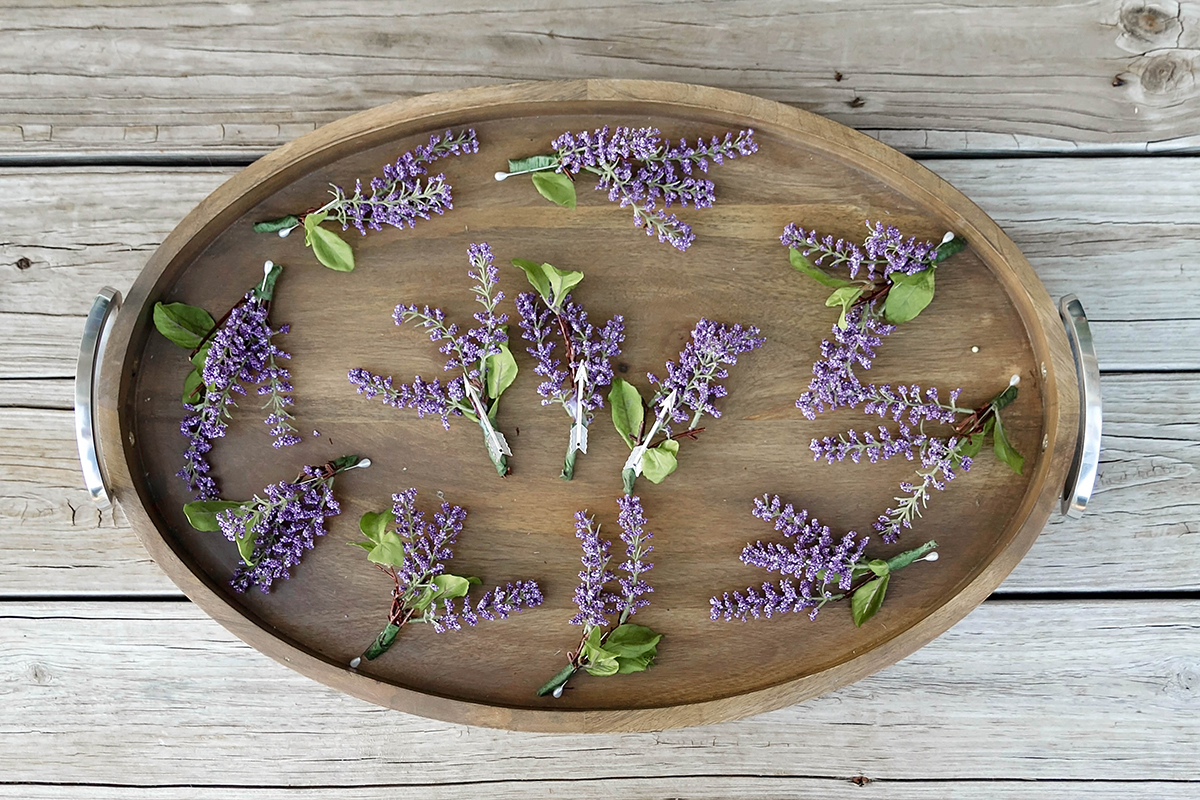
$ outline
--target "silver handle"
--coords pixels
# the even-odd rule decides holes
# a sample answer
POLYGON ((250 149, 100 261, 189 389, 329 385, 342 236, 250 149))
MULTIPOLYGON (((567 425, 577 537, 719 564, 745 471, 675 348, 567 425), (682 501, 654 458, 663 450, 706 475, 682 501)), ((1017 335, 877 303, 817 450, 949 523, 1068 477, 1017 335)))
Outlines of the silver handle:
POLYGON ((95 395, 97 374, 112 323, 121 304, 121 293, 110 287, 103 287, 96 298, 85 322, 76 373, 74 410, 76 439, 85 485, 93 499, 103 509, 109 508, 112 503, 102 466, 101 450, 95 427, 95 395))
POLYGON ((1059 308, 1070 344, 1078 378, 1080 401, 1079 432, 1075 450, 1062 497, 1061 512, 1072 519, 1081 517, 1092 495, 1098 475, 1102 429, 1102 408, 1099 367, 1093 339, 1084 309, 1075 295, 1068 295, 1060 299, 1059 308))

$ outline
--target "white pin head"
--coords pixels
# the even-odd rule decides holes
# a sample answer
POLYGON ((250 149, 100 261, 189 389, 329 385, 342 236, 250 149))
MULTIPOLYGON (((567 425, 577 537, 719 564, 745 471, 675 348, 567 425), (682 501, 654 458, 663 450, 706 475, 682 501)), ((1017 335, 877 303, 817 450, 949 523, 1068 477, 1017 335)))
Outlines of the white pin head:
POLYGON ((360 665, 361 661, 361 657, 356 657, 350 661, 349 665, 351 669, 356 669, 360 665))
POLYGON ((561 698, 564 689, 565 683, 555 688, 552 693, 552 696, 556 698, 561 698))
POLYGON ((500 171, 494 173, 494 179, 497 181, 502 181, 509 177, 509 173, 500 171))
POLYGON ((283 228, 278 231, 278 236, 281 238, 287 238, 295 226, 291 227, 283 228))
POLYGON ((1010 378, 1009 386, 1017 386, 1020 382, 1020 376, 1015 374, 1010 378))
POLYGON ((934 562, 939 559, 939 555, 936 551, 928 554, 922 560, 930 562, 934 562))
POLYGON ((268 274, 275 265, 272 260, 268 260, 264 262, 264 275, 268 274))
POLYGON ((948 231, 944 236, 940 244, 944 244, 949 242, 955 238, 955 234, 952 231, 948 231))
POLYGON ((370 467, 372 462, 369 458, 364 458, 356 464, 351 468, 365 468, 370 467))

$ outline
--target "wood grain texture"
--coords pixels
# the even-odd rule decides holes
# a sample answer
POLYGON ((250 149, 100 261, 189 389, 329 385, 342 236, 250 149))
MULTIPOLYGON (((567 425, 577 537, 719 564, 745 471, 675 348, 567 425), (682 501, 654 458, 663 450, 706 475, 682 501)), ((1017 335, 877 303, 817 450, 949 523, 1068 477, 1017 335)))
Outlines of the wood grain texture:
MULTIPOLYGON (((9 785, 36 782, 230 787, 381 786, 419 787, 445 783, 462 792, 476 782, 522 782, 539 797, 559 780, 610 781, 636 797, 663 796, 663 785, 615 779, 632 776, 784 779, 867 776, 888 790, 879 796, 907 798, 905 781, 947 780, 940 795, 927 785, 915 797, 958 797, 963 783, 1014 780, 1121 782, 1123 791, 1154 789, 1159 781, 1195 782, 1194 757, 1200 742, 1200 635, 1197 601, 986 603, 942 638, 881 673, 823 698, 737 722, 654 734, 544 735, 467 728, 382 710, 306 680, 239 643, 191 604, 5 604, 0 607, 0 743, 0 774, 9 785)), ((580 796, 585 784, 557 789, 563 795, 580 796)))
MULTIPOLYGON (((1200 184, 1200 159, 1163 157, 1151 159, 1087 158, 928 160, 922 162, 966 194, 1001 225, 1028 258, 1052 296, 1078 293, 1093 323, 1102 369, 1118 370, 1200 369, 1200 310, 1193 294, 1185 290, 1200 280, 1192 243, 1200 238, 1200 202, 1193 187, 1200 184), (1138 283, 1137 302, 1130 302, 1130 285, 1138 283)), ((0 169, 0 196, 13 197, 0 238, 0 310, 11 334, 0 341, 0 378, 72 377, 83 319, 99 286, 111 284, 125 293, 153 250, 187 212, 234 173, 233 169, 62 168, 40 171, 0 169), (26 320, 14 315, 27 313, 43 315, 26 320), (47 321, 46 315, 74 318, 47 321)))
MULTIPOLYGON (((1105 375, 1102 382, 1106 415, 1100 481, 1086 515, 1078 521, 1053 516, 1038 541, 1000 590, 1005 593, 1200 590, 1200 375, 1105 375)), ((29 381, 30 397, 46 397, 55 408, 0 408, 0 599, 27 596, 178 594, 178 590, 152 562, 120 511, 99 513, 83 488, 77 465, 69 408, 70 383, 66 381, 29 381), (30 452, 40 453, 36 463, 27 458, 30 452)), ((0 380, 0 393, 13 382, 0 380)))
POLYGON ((1200 44, 1200 7, 1192 1, 1091 0, 1070 4, 961 2, 892 4, 875 0, 827 3, 770 0, 608 3, 583 0, 549 4, 527 2, 486 5, 464 0, 420 7, 401 2, 289 3, 286 15, 274 3, 24 2, 0 9, 0 134, 0 153, 17 158, 40 154, 134 153, 145 154, 261 153, 346 114, 415 94, 525 79, 606 77, 682 81, 734 89, 799 106, 876 135, 908 152, 1078 151, 1092 145, 1123 145, 1132 151, 1197 146, 1194 63, 1200 44))

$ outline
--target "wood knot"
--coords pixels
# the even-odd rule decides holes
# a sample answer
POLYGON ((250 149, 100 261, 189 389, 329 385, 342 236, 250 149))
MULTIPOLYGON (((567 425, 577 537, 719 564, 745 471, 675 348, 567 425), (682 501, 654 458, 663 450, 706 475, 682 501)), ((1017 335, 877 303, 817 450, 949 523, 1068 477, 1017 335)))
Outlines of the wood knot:
POLYGON ((859 775, 851 778, 850 782, 860 787, 865 786, 872 782, 870 778, 864 775, 859 775))
POLYGON ((32 681, 39 685, 46 685, 52 682, 53 677, 48 669, 44 666, 35 662, 29 669, 29 674, 32 681))
POLYGON ((866 101, 862 97, 856 96, 852 100, 847 102, 847 105, 851 108, 860 108, 865 105, 866 101))
POLYGON ((1116 43, 1128 52, 1145 53, 1150 49, 1177 46, 1183 29, 1180 17, 1180 10, 1177 3, 1172 3, 1167 7, 1139 2, 1133 2, 1125 5, 1120 11, 1118 17, 1118 26, 1121 32, 1116 43))
POLYGON ((32 264, 31 260, 26 257, 20 257, 15 263, 16 268, 19 270, 26 270, 31 268, 32 264))
POLYGON ((1194 76, 1190 60, 1171 53, 1162 53, 1146 60, 1141 69, 1140 82, 1144 91, 1149 94, 1168 94, 1187 87, 1192 83, 1194 76))

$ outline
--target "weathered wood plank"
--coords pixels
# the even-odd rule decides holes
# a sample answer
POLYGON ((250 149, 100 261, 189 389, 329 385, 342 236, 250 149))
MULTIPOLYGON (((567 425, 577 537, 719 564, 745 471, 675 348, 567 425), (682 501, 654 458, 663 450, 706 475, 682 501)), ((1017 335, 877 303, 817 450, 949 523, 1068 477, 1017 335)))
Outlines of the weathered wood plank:
POLYGON ((8 3, 0 13, 0 153, 19 157, 45 153, 260 152, 346 114, 413 94, 505 81, 549 78, 621 77, 694 82, 745 91, 813 110, 914 151, 1072 150, 1088 144, 1130 144, 1138 148, 1196 145, 1195 61, 1200 39, 1200 7, 1193 3, 1092 0, 1072 4, 959 2, 951 5, 924 0, 899 6, 874 0, 828 4, 763 1, 607 4, 584 0, 548 4, 489 5, 459 0, 428 6, 360 0, 332 6, 315 0, 290 3, 284 15, 277 4, 255 1, 234 4, 114 2, 8 3))
MULTIPOLYGON (((1029 554, 1001 588, 1002 592, 1168 590, 1200 590, 1200 375, 1106 375, 1103 380, 1106 420, 1102 470, 1096 496, 1082 520, 1054 517, 1029 554)), ((151 562, 119 511, 98 513, 83 488, 76 458, 71 411, 61 409, 0 408, 0 596, 95 594, 157 594, 174 592, 174 587, 151 562)), ((949 502, 958 486, 951 486, 944 497, 949 502)))
POLYGON ((0 784, 0 800, 227 800, 233 792, 242 800, 394 800, 398 792, 419 792, 423 800, 460 800, 465 794, 497 800, 576 800, 581 797, 621 797, 630 800, 726 800, 730 798, 770 798, 776 800, 870 800, 875 797, 890 800, 1056 800, 1128 800, 1132 797, 1152 797, 1156 800, 1194 800, 1198 785, 1192 782, 1132 781, 939 780, 931 781, 913 780, 897 781, 858 776, 824 778, 741 775, 733 777, 707 775, 666 777, 646 776, 584 780, 542 777, 518 781, 441 782, 416 786, 401 782, 343 787, 221 787, 187 786, 155 787, 67 785, 0 784))
MULTIPOLYGON (((1200 238, 1200 203, 1193 188, 1200 183, 1200 160, 1179 158, 1134 159, 933 160, 925 163, 965 192, 1001 224, 1024 251, 1053 295, 1077 292, 1093 320, 1102 366, 1114 370, 1200 370, 1200 309, 1194 288, 1199 275, 1190 243, 1200 238)), ((0 196, 15 198, 6 217, 8 231, 0 239, 0 323, 8 333, 0 342, 0 378, 67 377, 73 375, 82 318, 101 284, 127 289, 158 242, 201 198, 235 172, 231 170, 108 169, 0 170, 0 196)))
POLYGON ((801 705, 733 723, 659 733, 602 736, 521 734, 455 726, 379 709, 309 681, 245 647, 188 603, 0 604, 0 684, 6 688, 0 715, 0 771, 6 782, 278 786, 419 785, 424 783, 670 776, 872 777, 882 781, 971 779, 1193 781, 1195 749, 1200 745, 1200 602, 988 602, 943 637, 896 665, 841 691, 801 705))

